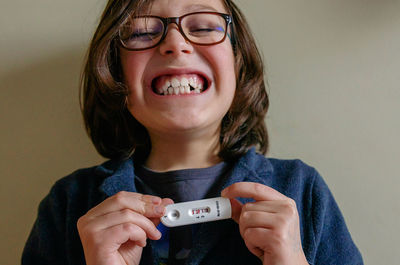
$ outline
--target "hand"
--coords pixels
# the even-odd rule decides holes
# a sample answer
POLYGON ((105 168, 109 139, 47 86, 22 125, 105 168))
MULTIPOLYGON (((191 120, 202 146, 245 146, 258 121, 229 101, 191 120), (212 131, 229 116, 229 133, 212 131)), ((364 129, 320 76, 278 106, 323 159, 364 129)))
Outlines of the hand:
POLYGON ((115 195, 108 198, 98 205, 90 210, 78 220, 77 224, 79 235, 81 239, 85 255, 85 260, 88 265, 139 265, 143 247, 145 247, 147 238, 157 240, 161 238, 161 234, 156 227, 160 221, 160 217, 164 215, 166 205, 173 203, 172 199, 164 199, 154 196, 130 192, 120 192, 115 195))
POLYGON ((231 199, 232 211, 232 217, 239 225, 240 233, 247 247, 251 252, 262 260, 264 265, 294 265, 308 264, 301 246, 298 212, 294 201, 275 190, 267 186, 261 184, 248 182, 240 182, 232 185, 223 190, 221 195, 231 199), (234 197, 253 198, 256 202, 242 204, 234 197))

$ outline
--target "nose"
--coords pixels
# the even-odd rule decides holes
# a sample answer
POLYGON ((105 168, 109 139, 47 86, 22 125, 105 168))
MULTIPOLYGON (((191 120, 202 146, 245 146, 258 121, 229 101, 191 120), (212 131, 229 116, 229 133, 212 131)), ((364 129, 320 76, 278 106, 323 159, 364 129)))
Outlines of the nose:
POLYGON ((184 38, 184 37, 179 30, 178 26, 173 23, 169 24, 169 25, 167 33, 164 39, 160 44, 160 53, 163 55, 173 54, 177 55, 181 53, 187 54, 191 54, 193 51, 193 47, 191 43, 184 38))

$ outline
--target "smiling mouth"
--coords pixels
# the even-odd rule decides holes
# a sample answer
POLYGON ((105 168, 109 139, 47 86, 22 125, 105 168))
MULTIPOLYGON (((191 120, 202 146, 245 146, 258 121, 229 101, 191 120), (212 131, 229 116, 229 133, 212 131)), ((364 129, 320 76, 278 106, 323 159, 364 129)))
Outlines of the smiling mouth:
POLYGON ((178 95, 199 94, 207 90, 208 86, 208 82, 206 78, 198 74, 185 74, 181 75, 165 75, 158 77, 153 80, 151 85, 153 90, 156 94, 165 96, 172 95, 178 95))

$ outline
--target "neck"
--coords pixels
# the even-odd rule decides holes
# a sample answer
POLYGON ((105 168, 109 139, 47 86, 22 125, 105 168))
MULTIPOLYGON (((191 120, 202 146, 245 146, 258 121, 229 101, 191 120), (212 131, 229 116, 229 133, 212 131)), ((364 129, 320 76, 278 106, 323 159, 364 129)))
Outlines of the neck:
POLYGON ((145 166, 153 170, 162 172, 174 170, 193 168, 203 168, 210 167, 222 161, 218 156, 220 146, 219 143, 219 130, 211 134, 205 135, 188 136, 183 134, 181 135, 176 135, 150 133, 150 135, 152 146, 150 154, 145 163, 145 166))

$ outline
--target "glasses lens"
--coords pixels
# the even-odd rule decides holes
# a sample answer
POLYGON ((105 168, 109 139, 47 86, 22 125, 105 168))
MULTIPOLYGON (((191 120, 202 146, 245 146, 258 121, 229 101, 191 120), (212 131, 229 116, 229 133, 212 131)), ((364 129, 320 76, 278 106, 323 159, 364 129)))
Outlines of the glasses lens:
POLYGON ((223 40, 225 36, 226 32, 227 23, 225 19, 221 16, 217 14, 212 14, 202 13, 200 14, 192 14, 184 17, 181 22, 182 29, 187 38, 191 41, 195 43, 202 44, 211 44, 219 42, 223 40))
POLYGON ((131 18, 121 27, 120 32, 120 37, 122 44, 126 47, 130 49, 143 49, 151 47, 158 43, 162 36, 163 32, 163 24, 161 20, 157 18, 151 17, 138 17, 136 18, 131 18))

